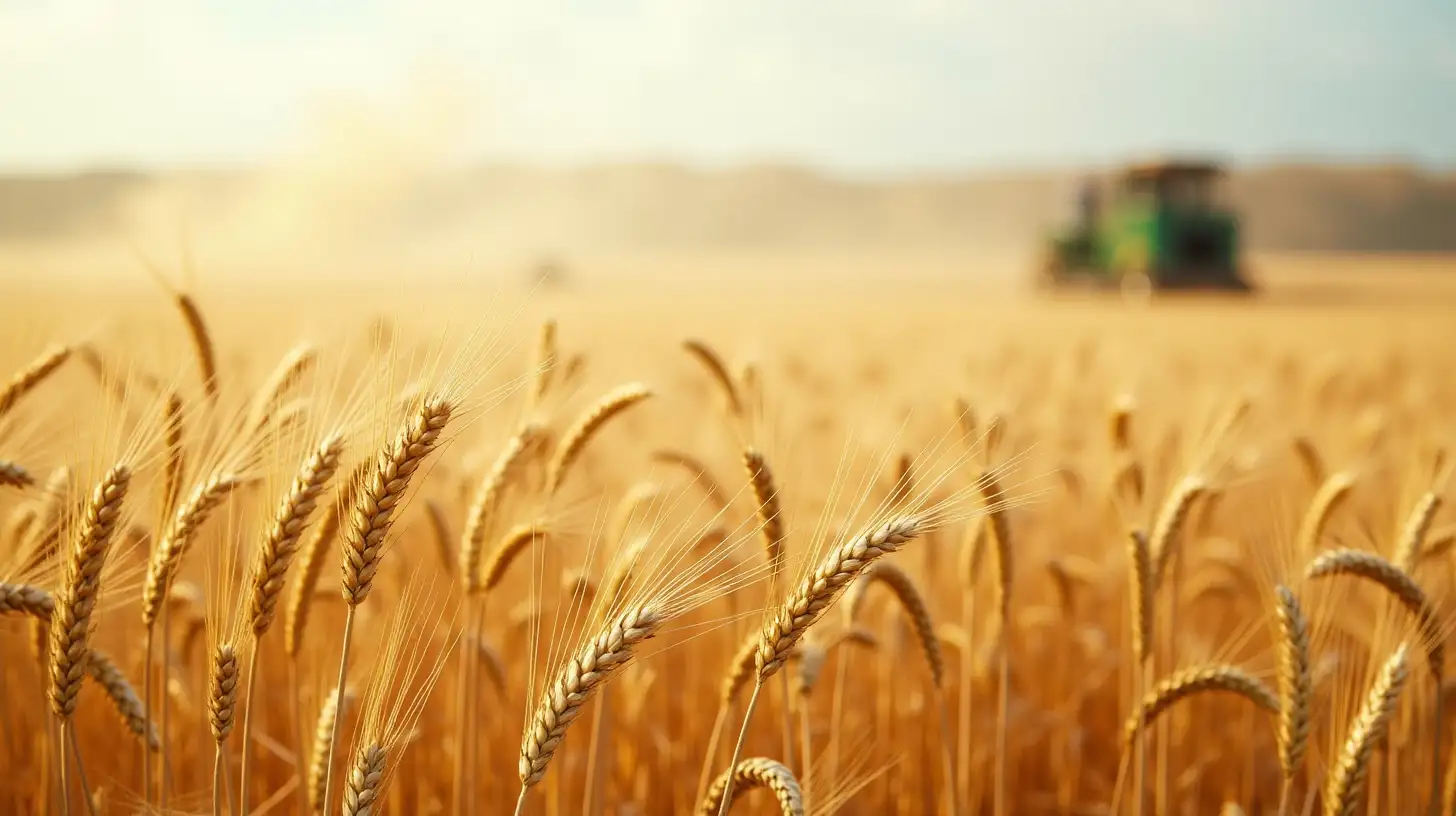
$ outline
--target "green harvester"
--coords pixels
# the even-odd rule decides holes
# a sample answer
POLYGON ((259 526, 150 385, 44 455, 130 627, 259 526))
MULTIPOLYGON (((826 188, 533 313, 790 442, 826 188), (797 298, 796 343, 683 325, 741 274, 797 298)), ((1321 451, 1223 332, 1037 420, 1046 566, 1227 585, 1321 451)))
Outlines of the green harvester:
POLYGON ((1237 292, 1253 291, 1239 264, 1239 226, 1236 216, 1218 203, 1217 184, 1224 173, 1216 163, 1201 161, 1163 161, 1126 167, 1116 177, 1110 201, 1104 207, 1099 190, 1090 184, 1082 191, 1079 221, 1049 238, 1040 272, 1040 283, 1046 287, 1120 290, 1129 294, 1166 290, 1217 290, 1237 292))

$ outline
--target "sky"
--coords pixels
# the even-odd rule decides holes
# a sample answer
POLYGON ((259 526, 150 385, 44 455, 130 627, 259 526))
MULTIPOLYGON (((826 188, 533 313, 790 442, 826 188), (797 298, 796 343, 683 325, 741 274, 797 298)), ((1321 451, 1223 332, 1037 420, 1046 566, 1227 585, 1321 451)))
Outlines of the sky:
POLYGON ((438 161, 525 161, 548 166, 661 159, 709 166, 792 161, 863 175, 1106 162, 1168 152, 1208 152, 1240 162, 1308 158, 1456 166, 1456 4, 1448 0, 793 0, 308 0, 0 0, 0 171, 249 164, 325 150, 341 142, 394 141, 438 161))

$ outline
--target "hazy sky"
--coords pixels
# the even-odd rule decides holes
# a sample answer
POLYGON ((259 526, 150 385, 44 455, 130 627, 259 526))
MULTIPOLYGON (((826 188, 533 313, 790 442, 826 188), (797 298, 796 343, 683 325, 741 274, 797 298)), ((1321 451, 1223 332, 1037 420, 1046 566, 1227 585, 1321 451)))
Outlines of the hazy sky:
POLYGON ((1451 0, 765 0, 431 0, 0 0, 0 168, 60 168, 138 162, 149 164, 239 162, 320 148, 352 134, 406 131, 411 143, 443 156, 560 162, 660 158, 706 163, 794 160, 859 173, 1101 161, 1161 150, 1207 149, 1240 159, 1308 155, 1366 158, 1403 157, 1447 167, 1456 165, 1456 3, 1451 0))

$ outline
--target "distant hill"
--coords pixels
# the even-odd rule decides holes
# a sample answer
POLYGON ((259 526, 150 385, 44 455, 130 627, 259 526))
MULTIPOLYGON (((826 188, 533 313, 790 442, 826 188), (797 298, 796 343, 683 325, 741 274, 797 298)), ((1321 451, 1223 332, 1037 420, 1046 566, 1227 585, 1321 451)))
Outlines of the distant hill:
MULTIPOLYGON (((535 252, 588 249, 679 250, 817 248, 971 247, 996 251, 1026 249, 1046 229, 1067 217, 1077 174, 1069 172, 1015 172, 930 176, 883 181, 855 181, 796 167, 764 166, 709 171, 668 164, 631 164, 552 170, 499 166, 449 173, 410 171, 398 168, 306 168, 293 172, 224 171, 173 173, 109 172, 46 176, 0 176, 0 244, 28 245, 111 236, 135 223, 139 211, 166 201, 175 215, 181 201, 190 224, 287 244, 305 237, 379 245, 438 241, 453 246, 491 246, 535 252)), ((1456 174, 1435 174, 1398 166, 1287 165, 1240 169, 1227 179, 1226 195, 1242 214, 1249 246, 1258 251, 1456 251, 1456 174)))

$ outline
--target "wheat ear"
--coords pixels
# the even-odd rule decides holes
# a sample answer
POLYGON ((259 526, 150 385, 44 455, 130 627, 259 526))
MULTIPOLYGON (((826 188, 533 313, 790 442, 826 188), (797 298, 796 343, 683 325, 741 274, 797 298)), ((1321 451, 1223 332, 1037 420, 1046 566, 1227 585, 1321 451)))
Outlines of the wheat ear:
POLYGON ((702 816, 712 816, 719 813, 725 806, 731 809, 732 801, 723 801, 730 784, 729 776, 732 776, 733 790, 739 792, 756 788, 765 788, 772 792, 778 804, 782 816, 802 816, 805 812, 804 801, 800 784, 789 769, 775 760, 759 757, 743 759, 730 771, 726 771, 715 780, 697 811, 702 816))
POLYGON ((1286 813, 1290 804, 1293 782, 1305 755, 1310 727, 1310 709, 1313 692, 1313 683, 1309 662, 1310 648, 1308 626, 1297 598, 1288 587, 1280 585, 1275 587, 1276 613, 1279 631, 1278 656, 1279 672, 1278 679, 1280 702, 1277 733, 1279 757, 1283 774, 1280 813, 1286 813))
POLYGON ((275 410, 281 405, 286 394, 307 375, 317 361, 317 352, 312 346, 304 344, 291 349, 280 361, 269 378, 259 391, 248 422, 250 432, 257 433, 273 419, 275 410))
POLYGON ((686 452, 678 450, 660 450, 654 452, 651 458, 657 462, 678 467, 691 476, 694 484, 702 490, 715 512, 726 508, 729 500, 726 492, 714 477, 709 467, 700 459, 686 452))
POLYGON ((1324 461, 1312 440, 1304 436, 1296 436, 1292 443, 1295 454, 1298 459, 1305 476, 1311 484, 1319 484, 1324 480, 1326 471, 1324 461))
POLYGON ((591 438, 610 420, 651 396, 653 392, 644 385, 633 383, 618 388, 605 396, 580 416, 564 435, 547 465, 545 480, 545 491, 549 496, 558 490, 565 476, 591 438))
POLYGON ((539 406, 551 388, 553 375, 558 356, 557 325, 553 319, 546 319, 542 324, 539 332, 536 356, 536 363, 530 396, 529 407, 539 406))
POLYGON ((43 503, 33 536, 33 541, 23 565, 16 575, 31 576, 44 569, 59 550, 64 516, 70 496, 70 469, 63 466, 55 469, 48 478, 43 489, 43 503))
POLYGON ((760 522, 765 554, 775 580, 782 572, 784 561, 783 543, 785 539, 785 527, 775 482, 772 472, 761 452, 749 447, 743 454, 743 463, 749 476, 760 522))
POLYGON ((881 583, 891 590, 910 621, 920 643, 931 674, 933 684, 938 688, 943 685, 945 664, 940 642, 926 602, 911 576, 893 563, 880 561, 867 568, 848 590, 845 601, 850 620, 854 619, 869 587, 876 583, 881 583))
POLYGON ((336 471, 342 451, 342 437, 332 434, 305 460, 280 504, 255 556, 249 588, 248 606, 254 646, 250 651, 245 680, 245 696, 242 744, 242 766, 240 784, 241 812, 248 813, 251 772, 251 746, 253 703, 260 649, 258 643, 273 623, 278 599, 283 589, 287 573, 299 546, 301 536, 315 508, 317 501, 336 471))
POLYGON ((13 375, 0 391, 0 418, 4 417, 22 397, 31 391, 65 362, 74 350, 68 346, 60 346, 47 351, 13 375))
POLYGON ((1153 563, 1152 575, 1154 588, 1161 586, 1163 576, 1178 544, 1183 527, 1194 504, 1208 492, 1208 484, 1201 476, 1191 475, 1181 480, 1161 506, 1154 523, 1149 540, 1149 548, 1153 563))
POLYGON ((399 503, 404 497, 412 477, 439 442, 442 431, 451 417, 453 405, 443 397, 433 397, 424 401, 394 441, 380 454, 355 491, 343 541, 343 597, 351 607, 360 604, 370 593, 385 541, 399 503))
POLYGON ((93 648, 88 655, 87 674, 101 686, 131 733, 146 744, 152 752, 160 749, 160 739, 156 729, 147 722, 142 703, 127 677, 106 653, 93 648))
POLYGON ((1140 701, 1139 710, 1129 717, 1125 726, 1125 741, 1130 742, 1135 738, 1140 727, 1145 728, 1176 703, 1194 695, 1206 692, 1221 691, 1241 696, 1257 707, 1273 713, 1279 712, 1280 704, 1275 694, 1262 682, 1239 667, 1223 664, 1211 664, 1193 667, 1176 672, 1155 685, 1140 701))
POLYGON ((385 748, 377 744, 369 744, 361 749, 354 762, 345 786, 342 811, 345 816, 373 816, 384 782, 387 754, 385 748))
POLYGON ((1383 665, 1352 725, 1348 736, 1331 770, 1324 800, 1324 816, 1355 816, 1364 798, 1364 790, 1374 749, 1384 738, 1408 674, 1406 645, 1402 644, 1383 665))
POLYGON ((55 607, 54 599, 50 592, 34 585, 15 583, 0 583, 0 616, 15 614, 29 615, 37 620, 49 623, 53 615, 55 607))
MULTIPOLYGON (((958 813, 959 805, 956 800, 954 763, 944 691, 944 678, 945 664, 940 642, 927 604, 911 576, 891 562, 879 561, 869 567, 853 585, 849 591, 857 596, 849 599, 851 609, 871 584, 882 583, 891 589, 913 626, 930 670, 938 716, 938 723, 942 745, 942 759, 947 811, 953 816, 958 813)), ((808 743, 808 727, 804 727, 806 750, 808 743)), ((805 717, 807 709, 802 708, 800 713, 805 717)), ((805 767, 811 767, 806 758, 805 767)))
POLYGON ((1312 557, 1318 547, 1324 530, 1331 516, 1347 498, 1355 482, 1355 474, 1349 471, 1340 471, 1330 475, 1321 483, 1301 520, 1296 539, 1298 551, 1306 557, 1312 557))
POLYGON ((517 526, 505 534, 494 550, 478 583, 487 591, 495 589, 502 581, 509 567, 520 554, 530 547, 545 541, 547 534, 538 524, 524 524, 517 526))
POLYGON ((209 331, 200 309, 195 300, 188 294, 179 292, 175 296, 175 303, 182 316, 192 342, 204 388, 209 401, 215 403, 218 396, 218 387, 215 348, 209 331))
POLYGON ((1406 519, 1399 536, 1394 563, 1406 572, 1413 571, 1421 559, 1424 545, 1432 523, 1442 504, 1442 497, 1433 491, 1428 491, 1421 496, 1406 519))
POLYGON ((225 741, 233 729, 236 706, 236 693, 238 681, 238 661, 236 651, 232 644, 222 643, 215 648, 209 671, 209 721, 215 741, 219 743, 225 741))
POLYGON ((183 415, 183 404, 179 394, 174 391, 168 394, 164 404, 163 417, 165 456, 161 505, 160 509, 163 518, 169 517, 177 509, 185 476, 186 461, 185 444, 185 431, 183 415))
POLYGON ((487 532, 496 515, 506 491, 530 453, 544 440, 544 427, 529 423, 524 425, 510 438, 481 482, 467 512, 459 552, 459 572, 466 594, 479 592, 480 560, 487 532))
POLYGON ((1151 550, 1148 538, 1139 530, 1129 532, 1129 557, 1131 564, 1131 589, 1134 651, 1140 666, 1145 666, 1150 658, 1153 641, 1153 612, 1155 588, 1151 550))
POLYGON ((336 690, 332 690, 323 700, 316 722, 315 735, 307 773, 307 788, 310 811, 318 816, 324 813, 324 794, 329 746, 339 708, 340 696, 347 705, 351 697, 347 692, 343 695, 338 695, 336 690))
POLYGON ((131 470, 123 465, 117 465, 107 472, 96 485, 84 509, 73 541, 65 585, 56 600, 50 624, 50 681, 48 692, 53 712, 62 719, 69 718, 75 708, 77 697, 86 669, 91 621, 100 591, 101 574, 130 483, 131 470))
MULTIPOLYGON (((344 623, 336 693, 342 695, 346 679, 356 610, 370 593, 396 509, 405 496, 411 479, 426 458, 439 444, 441 435, 453 412, 453 404, 441 395, 426 398, 389 446, 378 454, 373 463, 357 480, 352 480, 349 524, 342 539, 342 595, 348 607, 344 623)), ((333 753, 338 740, 337 719, 329 745, 323 800, 327 809, 332 789, 333 753)))
POLYGON ((1338 575, 1351 575, 1377 583, 1398 600, 1417 621, 1431 670, 1439 685, 1444 665, 1444 644, 1436 611, 1426 594, 1408 573, 1376 554, 1350 549, 1335 549, 1322 553, 1310 562, 1306 569, 1306 577, 1310 579, 1338 575))
POLYGON ((198 485, 179 506, 154 551, 143 588, 143 622, 149 628, 153 626, 181 563, 198 529, 212 512, 241 482, 235 476, 217 475, 198 485))
POLYGON ((272 522, 256 553, 252 573, 249 602, 252 629, 255 637, 261 638, 271 625, 288 570, 298 550, 302 535, 316 507, 319 498, 336 472, 342 452, 342 438, 336 434, 326 438, 304 462, 280 504, 272 522))
POLYGON ((300 548, 298 575, 291 587, 285 606, 284 644, 286 654, 295 659, 299 654, 315 588, 324 563, 324 555, 328 545, 338 531, 340 514, 339 503, 331 503, 325 507, 324 513, 319 522, 300 548))
POLYGON ((650 605, 628 610, 610 622, 603 630, 593 637, 562 667, 544 693, 523 735, 518 771, 522 787, 522 804, 526 790, 540 781, 571 725, 592 693, 632 659, 636 648, 655 635, 664 620, 650 605))
POLYGON ((809 575, 789 595, 759 632, 755 655, 757 679, 760 683, 776 672, 787 660, 794 646, 838 597, 843 589, 868 566, 882 556, 895 551, 927 530, 927 522, 918 516, 902 516, 890 520, 841 544, 826 555, 809 575))
POLYGON ((688 339, 683 342, 683 349, 700 364, 717 385, 724 398, 730 413, 734 416, 742 416, 742 400, 735 382, 726 365, 717 352, 704 342, 696 339, 688 339))

